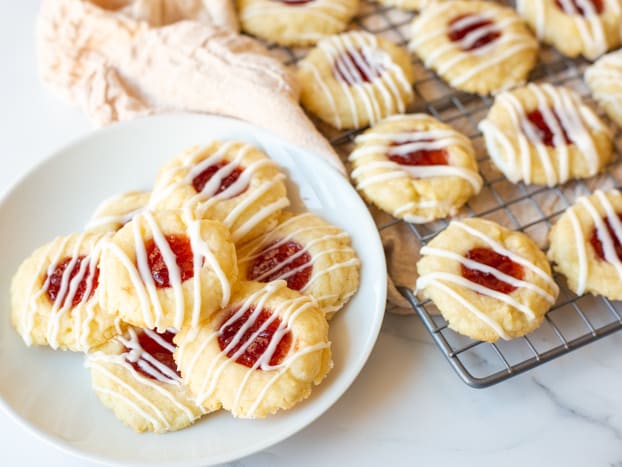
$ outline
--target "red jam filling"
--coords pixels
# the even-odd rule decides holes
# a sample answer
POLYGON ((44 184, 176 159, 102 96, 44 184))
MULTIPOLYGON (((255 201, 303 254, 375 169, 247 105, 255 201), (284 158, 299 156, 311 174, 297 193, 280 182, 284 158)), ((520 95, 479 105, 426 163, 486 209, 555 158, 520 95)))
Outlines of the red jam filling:
MULTIPOLYGON (((201 193, 205 186, 218 171, 228 164, 228 162, 223 160, 208 167, 192 179, 192 184, 196 192, 201 193)), ((236 167, 231 173, 222 179, 219 186, 213 195, 217 195, 224 191, 237 181, 240 176, 243 172, 243 169, 236 167)), ((246 185, 239 191, 229 196, 230 199, 241 194, 247 190, 248 186, 246 185)))
MULTIPOLYGON (((402 165, 415 166, 446 165, 448 164, 448 153, 446 149, 443 148, 439 149, 425 149, 417 150, 403 154, 392 154, 389 150, 388 158, 392 161, 402 165)), ((390 147, 396 148, 415 143, 433 143, 432 139, 427 139, 425 140, 410 141, 398 143, 393 143, 390 147)))
MULTIPOLYGON (((71 268, 65 291, 62 298, 59 295, 61 288, 64 274, 67 274, 66 270, 73 258, 69 257, 65 258, 57 264, 54 270, 46 279, 48 283, 46 291, 49 298, 52 302, 56 302, 57 298, 62 300, 60 306, 65 306, 69 293, 71 282, 81 269, 81 263, 85 260, 86 256, 79 256, 71 268)), ((88 262, 85 266, 84 274, 72 298, 71 306, 74 307, 81 303, 83 299, 88 300, 93 296, 94 292, 98 285, 99 271, 99 267, 95 267, 93 274, 89 274, 90 266, 88 262), (89 295, 84 297, 85 293, 90 287, 89 295)))
MULTIPOLYGON (((194 273, 193 260, 194 257, 190 241, 185 235, 179 235, 173 234, 165 236, 169 246, 176 258, 176 263, 179 269, 182 282, 193 277, 194 273)), ((166 288, 171 286, 169 275, 169 271, 160 250, 153 239, 149 239, 145 244, 148 263, 156 287, 161 288, 166 288)))
POLYGON ((308 3, 310 3, 315 0, 279 0, 280 2, 285 4, 289 6, 295 6, 304 5, 308 3))
MULTIPOLYGON (((474 19, 475 15, 465 14, 467 15, 461 15, 450 21, 448 36, 452 42, 457 42, 461 41, 470 34, 483 28, 493 25, 493 21, 483 18, 474 19), (457 25, 457 23, 467 19, 473 18, 473 21, 470 21, 466 24, 457 25)), ((494 42, 501 36, 501 32, 497 31, 490 31, 477 38, 474 42, 471 42, 467 45, 462 47, 462 50, 467 51, 472 51, 494 42)))
MULTIPOLYGON (((236 360, 237 363, 244 365, 248 367, 253 367, 264 354, 269 346, 281 324, 281 320, 277 317, 274 317, 268 326, 259 333, 250 344, 246 345, 253 335, 261 328, 264 323, 272 317, 272 313, 268 310, 262 309, 256 318, 244 332, 242 336, 233 347, 228 351, 227 355, 230 359, 242 346, 246 346, 245 350, 236 360)), ((218 337, 218 340, 221 350, 224 350, 236 336, 240 330, 247 322, 256 309, 252 305, 242 316, 232 323, 225 327, 221 326, 218 337)), ((292 344, 292 335, 288 329, 282 336, 276 345, 269 361, 269 366, 275 366, 281 363, 288 353, 292 344)), ((223 322, 224 325, 238 310, 234 310, 223 322)))
POLYGON ((336 58, 333 67, 336 77, 349 85, 361 84, 366 82, 370 82, 381 75, 385 67, 378 63, 374 63, 369 56, 359 49, 353 51, 349 50, 343 53, 336 58))
MULTIPOLYGON (((503 273, 522 281, 524 274, 523 267, 513 261, 508 257, 497 253, 493 250, 488 248, 475 248, 468 251, 465 258, 488 266, 494 268, 503 273)), ((508 294, 516 290, 516 287, 500 280, 491 274, 472 269, 462 265, 461 267, 463 277, 472 282, 501 293, 508 294)))
POLYGON ((301 269, 285 278, 288 288, 299 291, 307 284, 311 276, 313 267, 310 255, 306 250, 294 259, 286 263, 291 256, 304 250, 303 246, 296 242, 291 240, 276 247, 269 246, 254 260, 249 269, 247 275, 249 280, 258 280, 262 282, 268 282, 280 279, 294 269, 301 268, 301 269), (265 277, 260 277, 269 271, 273 271, 265 277))
MULTIPOLYGON (((535 110, 528 113, 526 116, 528 120, 532 125, 537 135, 540 142, 550 147, 555 147, 554 140, 554 133, 547 123, 541 111, 535 110)), ((551 110, 557 123, 563 134, 564 142, 567 145, 572 143, 572 142, 568 135, 557 114, 551 110)))
POLYGON ((597 14, 602 14, 604 10, 604 0, 566 0, 565 2, 560 0, 555 0, 556 6, 565 13, 570 15, 577 14, 584 17, 588 15, 589 10, 584 7, 585 3, 589 3, 597 14), (567 5, 572 5, 569 7, 565 6, 567 5))
MULTIPOLYGON (((601 241, 598 236, 597 230, 595 227, 592 231, 589 241, 594 250, 596 255, 600 260, 605 261, 604 249, 601 241)), ((619 241, 607 217, 604 217, 603 220, 612 239, 617 257, 622 261, 622 246, 619 241)), ((622 214, 617 215, 622 222, 622 214)))
MULTIPOLYGON (((173 353, 155 340, 148 334, 141 330, 137 330, 137 336, 138 342, 144 353, 148 354, 159 362, 173 371, 181 378, 181 375, 174 360, 173 353)), ((176 334, 170 331, 166 331, 163 333, 158 333, 159 337, 175 348, 173 340, 176 334)), ((139 361, 133 362, 128 361, 136 371, 149 378, 156 379, 153 375, 143 369, 139 364, 139 361)), ((132 349, 126 348, 127 353, 132 349)), ((152 366, 154 365, 149 362, 145 362, 152 366)))

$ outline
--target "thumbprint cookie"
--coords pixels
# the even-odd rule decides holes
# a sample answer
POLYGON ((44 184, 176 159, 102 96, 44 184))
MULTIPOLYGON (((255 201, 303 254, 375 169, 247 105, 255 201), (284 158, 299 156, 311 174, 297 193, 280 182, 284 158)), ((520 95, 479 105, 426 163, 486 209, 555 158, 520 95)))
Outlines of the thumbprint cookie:
POLYGON ((178 329, 185 325, 196 326, 200 320, 228 303, 231 293, 231 286, 237 279, 237 267, 235 250, 228 231, 220 222, 206 220, 186 221, 179 211, 160 211, 156 212, 145 212, 135 217, 113 236, 102 256, 102 304, 108 310, 117 312, 123 321, 135 326, 162 331, 172 327, 178 329))
POLYGON ((284 46, 302 46, 315 44, 319 39, 344 31, 358 8, 359 0, 237 0, 242 30, 247 33, 284 46))
POLYGON ((550 247, 548 253, 549 258, 554 264, 555 269, 566 277, 571 290, 579 296, 587 292, 598 295, 602 295, 613 300, 622 300, 622 194, 615 190, 605 192, 598 190, 590 196, 579 198, 575 204, 562 215, 549 233, 550 247))
POLYGON ((301 102, 306 109, 324 121, 339 129, 362 128, 392 114, 404 113, 408 104, 413 100, 414 69, 407 52, 385 39, 365 32, 353 31, 322 39, 300 64, 298 74, 301 85, 301 102))
POLYGON ((539 326, 550 307, 555 303, 558 293, 558 287, 552 278, 550 266, 545 255, 529 237, 522 233, 512 231, 492 222, 475 218, 462 221, 454 221, 427 245, 420 250, 422 256, 417 265, 418 274, 417 289, 427 298, 432 300, 448 323, 449 327, 459 333, 481 341, 496 342, 500 337, 507 340, 527 334, 539 326))
POLYGON ((247 241, 269 230, 276 225, 280 211, 289 205, 284 182, 285 177, 277 164, 256 148, 246 143, 228 141, 223 143, 217 141, 203 147, 193 147, 181 153, 161 169, 156 180, 149 207, 156 209, 182 209, 193 218, 216 220, 221 222, 230 230, 235 243, 247 241))
POLYGON ((11 316, 13 324, 27 345, 48 345, 54 349, 84 351, 105 342, 115 334, 115 325, 116 317, 100 306, 100 263, 106 236, 102 234, 86 233, 59 237, 38 249, 19 266, 11 285, 11 316))
POLYGON ((482 188, 482 180, 479 175, 473 147, 469 139, 449 126, 425 114, 413 114, 387 118, 356 138, 356 146, 350 157, 353 169, 351 175, 358 189, 366 199, 388 213, 412 223, 422 223, 452 215, 482 188))
POLYGON ((105 200, 99 205, 86 226, 86 231, 103 232, 116 232, 146 207, 149 201, 151 192, 131 191, 110 198, 105 200))
POLYGON ((349 235, 310 213, 298 214, 300 215, 285 214, 276 228, 238 249, 238 261, 241 279, 262 282, 285 280, 289 288, 313 297, 328 319, 345 304, 358 288, 360 262, 351 244, 349 235))
POLYGON ((229 306, 200 323, 200 327, 183 329, 175 338, 178 348, 174 356, 183 378, 198 404, 210 411, 223 407, 237 417, 248 418, 264 417, 281 409, 288 409, 309 396, 313 385, 320 384, 332 366, 327 320, 311 298, 287 288, 284 280, 266 284, 255 282, 241 282, 229 306))
POLYGON ((618 0, 517 0, 517 10, 535 32, 540 40, 554 47, 563 54, 570 57, 576 57, 580 55, 592 60, 597 58, 608 50, 618 47, 621 41, 622 19, 622 3, 618 0))
POLYGON ((579 96, 572 90, 547 84, 530 84, 524 87, 499 94, 485 119, 480 123, 479 128, 484 136, 487 149, 495 165, 512 183, 523 181, 528 184, 554 186, 572 179, 585 178, 597 174, 612 157, 612 138, 609 130, 594 112, 582 102, 579 96))
POLYGON ((622 127, 622 50, 605 55, 585 71, 585 80, 592 93, 593 97, 604 109, 610 118, 622 127))
POLYGON ((104 405, 112 410, 117 418, 137 432, 149 431, 159 433, 174 431, 187 427, 204 414, 205 410, 194 403, 183 384, 173 356, 175 349, 173 338, 176 332, 169 330, 161 333, 151 330, 130 327, 127 332, 88 353, 85 366, 90 369, 93 389, 104 405))
POLYGON ((525 82, 529 73, 537 61, 538 43, 525 23, 511 8, 487 1, 463 1, 440 2, 427 8, 413 21, 409 48, 415 52, 428 68, 432 69, 451 86, 462 91, 484 95, 504 90, 525 82))

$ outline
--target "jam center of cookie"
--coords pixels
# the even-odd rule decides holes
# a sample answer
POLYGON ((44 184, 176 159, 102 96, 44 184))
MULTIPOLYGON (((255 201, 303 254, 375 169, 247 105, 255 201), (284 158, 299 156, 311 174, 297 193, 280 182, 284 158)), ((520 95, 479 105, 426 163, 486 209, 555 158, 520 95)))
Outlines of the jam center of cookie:
MULTIPOLYGON (((534 110, 526 114, 527 119, 531 125, 533 132, 535 132, 538 141, 550 147, 555 147, 555 137, 557 133, 554 130, 547 122, 543 113, 539 110, 534 110)), ((561 132, 561 138, 562 136, 565 145, 571 144, 571 140, 557 113, 556 114, 552 109, 551 112, 556 120, 557 126, 561 132)))
POLYGON ((434 139, 421 139, 396 143, 392 143, 387 153, 387 157, 392 161, 401 165, 416 166, 448 165, 448 157, 448 151, 444 148, 433 148, 434 139))
MULTIPOLYGON (((232 185, 237 182, 244 170, 238 167, 225 174, 222 169, 229 163, 226 161, 221 161, 208 167, 193 178, 192 185, 197 193, 201 193, 207 187, 207 196, 214 196, 219 194, 226 190, 232 185), (211 182, 214 177, 218 177, 212 182, 211 182)), ((247 190, 248 186, 245 184, 233 193, 230 193, 227 198, 228 199, 238 196, 247 190)))
MULTIPOLYGON (((606 262, 603 245, 598 235, 598 231, 595 227, 592 231, 590 238, 590 243, 592 246, 598 259, 606 262)), ((607 217, 605 217, 602 219, 605 224, 609 234, 613 242, 615 252, 618 258, 622 261, 622 246, 619 241, 607 217)), ((622 214, 617 215, 622 222, 622 214)))
POLYGON ((295 6, 304 5, 312 2, 315 0, 277 0, 280 2, 285 4, 289 6, 295 6))
MULTIPOLYGON (((522 280, 524 273, 523 267, 513 261, 508 257, 500 254, 489 248, 473 248, 466 253, 465 258, 493 268, 518 280, 522 280)), ((461 268, 463 277, 472 282, 501 293, 508 294, 516 290, 516 287, 501 280, 491 274, 469 268, 462 264, 461 268)))
POLYGON ((472 51, 485 46, 497 40, 501 37, 501 33, 496 27, 494 22, 476 14, 466 14, 457 17, 450 21, 449 25, 448 36, 452 42, 459 42, 460 48, 464 51, 472 51))
POLYGON ((71 266, 73 258, 69 257, 65 258, 57 264, 51 274, 48 274, 46 292, 50 300, 54 303, 60 299, 60 306, 65 306, 68 299, 71 299, 71 306, 74 307, 83 301, 90 299, 93 295, 95 290, 98 286, 99 271, 99 267, 95 267, 91 274, 89 260, 84 256, 79 256, 71 266), (71 291, 73 280, 79 274, 81 274, 81 278, 74 292, 71 291), (65 278, 65 288, 61 292, 64 276, 65 278), (85 296, 88 290, 88 296, 85 296))
MULTIPOLYGON (((193 277, 194 273, 194 267, 193 262, 194 256, 189 238, 184 235, 171 234, 165 236, 167 242, 174 256, 182 282, 193 277)), ((166 288, 171 286, 168 269, 162 253, 153 239, 149 239, 145 244, 148 263, 156 287, 161 288, 166 288)))
POLYGON ((297 242, 291 240, 277 245, 276 242, 264 249, 253 261, 248 271, 248 279, 263 282, 268 282, 280 279, 286 280, 288 288, 299 291, 307 284, 311 276, 313 267, 310 254, 306 251, 302 245, 297 242))
POLYGON ((244 349, 237 357, 235 361, 250 368, 256 365, 260 369, 266 365, 275 366, 281 363, 288 353, 292 344, 292 336, 290 331, 281 325, 281 320, 269 311, 262 309, 257 313, 252 305, 244 314, 233 322, 225 325, 238 310, 233 311, 223 323, 219 331, 218 338, 219 346, 223 352, 235 338, 235 344, 227 352, 228 358, 233 358, 243 347, 244 349), (264 326, 267 321, 271 322, 264 326))
POLYGON ((368 83, 381 75, 385 68, 379 55, 383 52, 358 49, 354 50, 348 50, 340 54, 335 60, 333 66, 334 72, 337 78, 349 85, 368 83))
POLYGON ((604 0, 555 0, 556 6, 565 13, 569 15, 579 15, 585 17, 591 14, 602 14, 604 10, 604 0))
POLYGON ((139 349, 131 349, 126 346, 126 352, 129 352, 128 356, 134 351, 138 350, 140 352, 137 361, 127 360, 135 370, 145 376, 155 380, 171 379, 169 375, 163 373, 162 369, 158 367, 154 360, 167 367, 179 377, 182 377, 174 360, 172 349, 176 346, 172 341, 176 334, 168 330, 163 333, 158 333, 155 331, 146 332, 142 330, 137 330, 137 338, 139 349))

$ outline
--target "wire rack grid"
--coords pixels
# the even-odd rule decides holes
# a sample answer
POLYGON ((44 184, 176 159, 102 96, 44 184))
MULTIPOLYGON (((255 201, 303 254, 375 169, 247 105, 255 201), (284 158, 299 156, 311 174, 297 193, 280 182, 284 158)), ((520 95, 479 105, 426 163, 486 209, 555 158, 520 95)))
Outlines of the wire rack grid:
MULTIPOLYGON (((557 275, 556 280, 560 286, 559 299, 547 314, 543 323, 537 330, 521 338, 491 344, 473 340, 453 332, 431 301, 419 299, 413 291, 415 277, 402 283, 393 277, 398 289, 420 317, 437 345, 461 379, 471 387, 482 388, 498 383, 601 338, 622 328, 622 303, 595 296, 576 296, 567 287, 564 278, 557 275)), ((458 217, 475 216, 492 220, 529 235, 544 249, 547 245, 546 235, 552 224, 580 196, 591 193, 595 188, 609 189, 622 185, 622 134, 618 131, 615 137, 615 157, 603 174, 588 180, 573 181, 553 188, 510 183, 494 166, 487 154, 477 125, 485 116, 493 101, 490 97, 466 94, 452 89, 413 57, 416 73, 414 86, 415 100, 408 112, 426 112, 467 135, 472 141, 477 153, 480 172, 485 183, 481 193, 468 202, 458 217)), ((365 1, 352 23, 352 29, 359 29, 380 35, 402 46, 407 45, 410 25, 416 14, 365 1)), ((572 88, 589 102, 590 94, 581 77, 588 61, 570 59, 547 47, 542 47, 538 63, 528 79, 533 82, 544 81, 572 88)), ((400 230, 401 239, 408 242, 407 251, 413 252, 412 262, 416 262, 418 250, 448 225, 449 219, 423 224, 410 224, 380 214, 370 206, 382 236, 390 235, 392 230, 400 230)), ((338 131, 320 122, 315 123, 345 159, 352 149, 355 136, 361 131, 338 131)), ((294 64, 307 54, 308 49, 292 49, 272 46, 272 50, 287 64, 294 64)), ((509 6, 514 6, 514 1, 498 1, 509 6)))

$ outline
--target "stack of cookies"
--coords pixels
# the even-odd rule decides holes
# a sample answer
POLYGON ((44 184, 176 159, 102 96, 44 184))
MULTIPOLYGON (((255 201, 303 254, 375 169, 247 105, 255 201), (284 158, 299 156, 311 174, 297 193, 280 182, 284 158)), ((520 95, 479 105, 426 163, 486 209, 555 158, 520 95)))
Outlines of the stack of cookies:
POLYGON ((166 432, 186 427, 205 414, 224 408, 237 417, 262 417, 293 406, 310 395, 312 387, 322 381, 332 367, 328 322, 358 289, 360 263, 346 233, 310 213, 289 213, 284 174, 278 165, 258 149, 244 142, 214 142, 206 146, 189 148, 162 167, 151 192, 129 192, 103 202, 83 232, 60 237, 33 252, 15 274, 11 289, 12 323, 27 344, 85 353, 96 394, 123 422, 138 431, 166 432))

